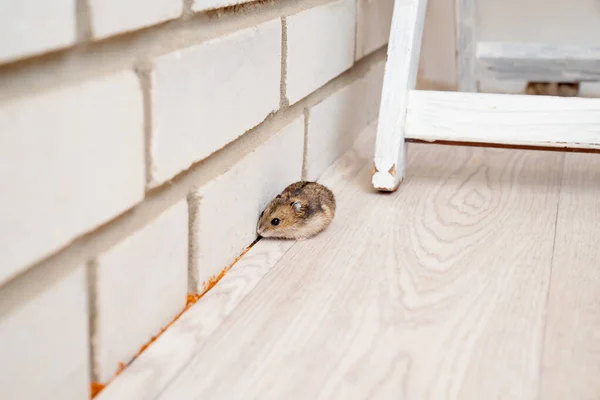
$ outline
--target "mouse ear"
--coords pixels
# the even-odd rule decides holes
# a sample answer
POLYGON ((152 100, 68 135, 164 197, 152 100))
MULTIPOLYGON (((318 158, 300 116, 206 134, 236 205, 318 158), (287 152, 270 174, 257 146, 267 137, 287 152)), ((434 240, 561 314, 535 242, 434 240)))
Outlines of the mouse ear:
POLYGON ((302 208, 302 204, 300 200, 295 200, 297 201, 294 201, 290 204, 295 211, 295 212, 299 212, 301 209, 302 208))

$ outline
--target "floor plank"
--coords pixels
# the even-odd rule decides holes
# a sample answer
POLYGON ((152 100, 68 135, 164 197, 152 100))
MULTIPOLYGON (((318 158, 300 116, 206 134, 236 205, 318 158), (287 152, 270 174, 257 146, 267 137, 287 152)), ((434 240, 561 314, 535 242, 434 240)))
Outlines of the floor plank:
MULTIPOLYGON (((290 241, 273 241, 261 240, 243 257, 233 267, 217 285, 185 313, 138 358, 99 394, 96 400, 148 400, 157 397, 186 365, 195 353, 200 352, 206 341, 220 325, 255 287, 258 283, 296 242, 290 241)), ((376 125, 370 125, 360 136, 355 147, 349 151, 324 173, 322 179, 337 195, 351 182, 353 176, 362 168, 366 158, 372 155, 376 125)))
POLYGON ((563 399, 596 400, 600 399, 600 250, 598 242, 600 235, 600 156, 596 154, 568 154, 565 159, 564 177, 560 196, 550 294, 548 302, 548 312, 544 354, 542 366, 541 399, 546 400, 563 399))
POLYGON ((339 209, 332 226, 318 237, 295 244, 191 357, 189 362, 157 399, 292 399, 533 399, 537 397, 546 305, 563 154, 557 153, 427 145, 410 145, 408 175, 398 192, 391 194, 374 193, 369 186, 372 153, 355 160, 365 166, 337 193, 339 209))

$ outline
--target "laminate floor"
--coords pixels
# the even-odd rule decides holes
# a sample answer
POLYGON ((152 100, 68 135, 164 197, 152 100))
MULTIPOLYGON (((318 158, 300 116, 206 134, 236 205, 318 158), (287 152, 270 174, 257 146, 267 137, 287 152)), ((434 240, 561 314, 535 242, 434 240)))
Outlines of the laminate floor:
POLYGON ((208 295, 204 297, 100 395, 100 399, 220 400, 407 399, 531 399, 600 400, 600 251, 596 244, 600 238, 600 155, 414 144, 409 145, 407 175, 399 190, 391 194, 374 193, 370 187, 371 162, 374 131, 372 126, 346 155, 327 171, 322 181, 336 193, 339 208, 331 227, 315 238, 300 242, 260 241, 208 295))

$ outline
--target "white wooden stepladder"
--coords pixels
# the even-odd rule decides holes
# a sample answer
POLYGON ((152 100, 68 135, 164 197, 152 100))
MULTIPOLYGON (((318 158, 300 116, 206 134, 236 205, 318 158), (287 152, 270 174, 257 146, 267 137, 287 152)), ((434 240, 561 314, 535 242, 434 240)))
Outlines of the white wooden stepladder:
MULTIPOLYGON (((428 142, 440 141, 585 149, 600 149, 600 99, 477 93, 478 70, 491 71, 495 76, 533 80, 561 81, 568 80, 600 80, 600 50, 568 48, 551 49, 542 45, 480 44, 477 53, 466 51, 458 55, 459 85, 461 92, 415 91, 427 0, 395 0, 380 108, 375 149, 372 183, 374 188, 381 191, 395 191, 404 177, 406 146, 406 139, 416 139, 428 142), (520 65, 525 66, 520 73, 514 69, 520 65), (524 61, 520 63, 513 60, 519 55, 524 61)), ((457 16, 464 24, 459 28, 457 49, 472 49, 474 45, 474 0, 457 0, 457 16)))

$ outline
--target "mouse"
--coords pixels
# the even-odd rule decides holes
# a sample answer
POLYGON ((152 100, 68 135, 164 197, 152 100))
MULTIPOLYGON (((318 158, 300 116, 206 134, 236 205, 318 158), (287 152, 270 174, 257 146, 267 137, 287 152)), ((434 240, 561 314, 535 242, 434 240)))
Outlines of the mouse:
POLYGON ((303 240, 313 237, 327 228, 333 219, 336 211, 336 200, 332 191, 325 186, 316 182, 306 181, 300 181, 289 185, 269 203, 260 215, 257 226, 257 233, 260 237, 267 238, 299 240, 303 240))

